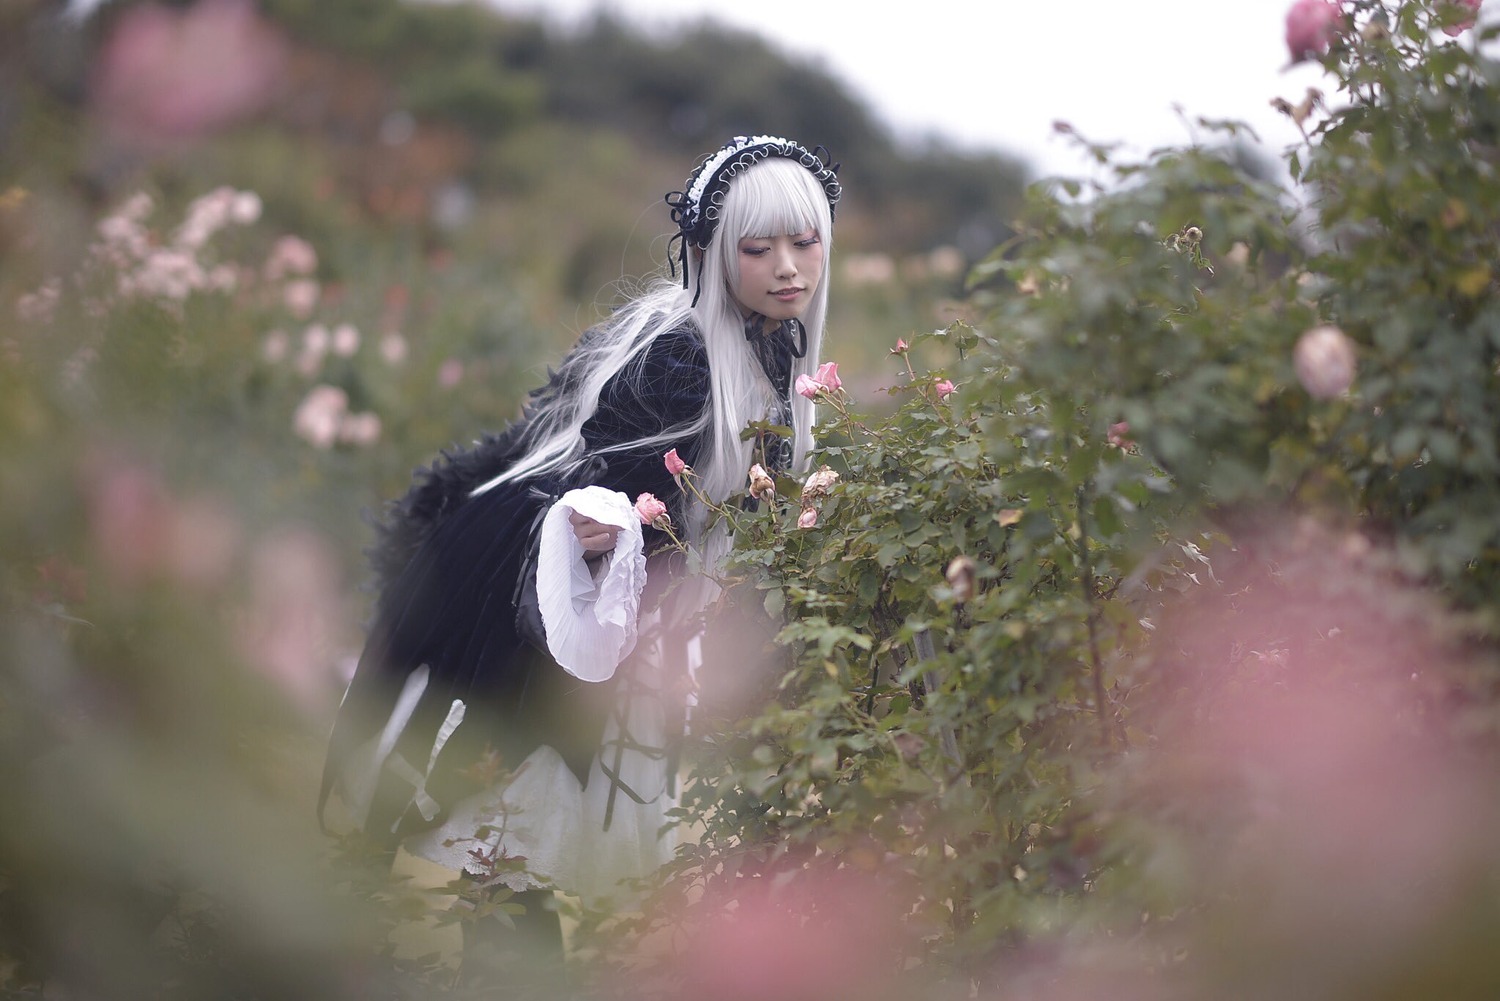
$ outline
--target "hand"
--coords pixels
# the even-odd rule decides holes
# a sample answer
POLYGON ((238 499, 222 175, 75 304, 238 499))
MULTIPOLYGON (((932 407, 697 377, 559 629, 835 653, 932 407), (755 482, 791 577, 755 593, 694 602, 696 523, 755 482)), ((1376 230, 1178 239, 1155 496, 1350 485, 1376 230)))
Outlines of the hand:
POLYGON ((615 549, 619 528, 604 524, 573 511, 569 515, 569 522, 587 557, 602 555, 615 549))

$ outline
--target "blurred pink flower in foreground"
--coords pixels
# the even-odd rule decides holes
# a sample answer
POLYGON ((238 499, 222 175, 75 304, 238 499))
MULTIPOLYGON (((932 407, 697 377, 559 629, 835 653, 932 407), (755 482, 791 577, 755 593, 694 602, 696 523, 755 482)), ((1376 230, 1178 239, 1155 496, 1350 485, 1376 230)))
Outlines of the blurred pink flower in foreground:
POLYGON ((1160 832, 1146 865, 1197 898, 1216 901, 1198 920, 1204 929, 1237 928, 1231 939, 1190 930, 1185 950, 1204 971, 1227 959, 1236 965, 1235 993, 1245 997, 1286 997, 1289 982, 1311 997, 1361 997, 1368 989, 1369 964, 1349 964, 1349 957, 1380 957, 1381 968, 1432 962, 1432 944, 1471 925, 1473 881, 1493 863, 1492 834, 1499 810, 1490 757, 1466 742, 1447 693, 1466 652, 1430 626, 1440 618, 1362 536, 1303 519, 1236 540, 1240 552, 1258 555, 1252 562, 1229 560, 1215 586, 1187 593, 1156 622, 1162 649, 1179 651, 1163 677, 1150 747, 1122 769, 1119 799, 1160 832), (1265 957, 1253 972, 1242 961, 1250 954, 1265 957))
POLYGON ((1301 336, 1294 347, 1293 361, 1298 380, 1310 395, 1319 399, 1330 399, 1345 393, 1353 382, 1356 369, 1356 360, 1353 342, 1337 327, 1326 325, 1312 328, 1301 336))
POLYGON ((875 878, 856 869, 823 871, 799 870, 756 881, 742 881, 733 894, 711 890, 687 921, 678 960, 671 972, 678 985, 669 998, 722 1001, 826 1001, 837 998, 885 999, 904 996, 890 958, 900 937, 898 904, 875 878))
POLYGON ((91 84, 93 110, 117 137, 131 141, 148 141, 191 137, 239 121, 264 107, 280 81, 288 50, 282 35, 260 17, 254 0, 204 0, 182 9, 151 2, 122 9, 98 55, 91 84))
POLYGON ((1338 4, 1330 0, 1297 0, 1287 12, 1285 28, 1285 39, 1292 62, 1296 63, 1325 53, 1336 36, 1341 12, 1338 4))
POLYGON ((1468 11, 1467 15, 1461 20, 1445 26, 1443 31, 1450 36, 1456 36, 1473 27, 1476 23, 1482 0, 1449 0, 1448 6, 1451 10, 1456 9, 1468 11))
POLYGON ((177 499, 155 472, 118 454, 93 457, 85 466, 84 479, 92 542, 107 570, 122 582, 135 584, 152 579, 165 579, 196 588, 216 587, 228 577, 240 547, 240 526, 228 507, 206 495, 177 499))
POLYGON ((1108 429, 1107 436, 1108 445, 1127 451, 1135 445, 1134 441, 1128 437, 1130 426, 1126 420, 1111 424, 1108 429))
POLYGON ((338 559, 328 542, 312 531, 292 527, 258 540, 250 569, 250 598, 239 624, 238 641, 243 655, 295 703, 310 712, 325 709, 338 690, 339 649, 344 619, 343 588, 338 559))

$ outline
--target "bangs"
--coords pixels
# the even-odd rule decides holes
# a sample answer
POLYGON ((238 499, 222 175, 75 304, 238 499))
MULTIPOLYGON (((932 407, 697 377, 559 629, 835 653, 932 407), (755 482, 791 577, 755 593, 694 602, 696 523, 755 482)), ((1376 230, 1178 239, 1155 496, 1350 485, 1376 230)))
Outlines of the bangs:
POLYGON ((727 245, 734 245, 746 237, 767 238, 815 230, 826 239, 830 216, 827 196, 821 185, 805 167, 790 160, 772 158, 744 172, 728 190, 723 210, 720 232, 727 245))

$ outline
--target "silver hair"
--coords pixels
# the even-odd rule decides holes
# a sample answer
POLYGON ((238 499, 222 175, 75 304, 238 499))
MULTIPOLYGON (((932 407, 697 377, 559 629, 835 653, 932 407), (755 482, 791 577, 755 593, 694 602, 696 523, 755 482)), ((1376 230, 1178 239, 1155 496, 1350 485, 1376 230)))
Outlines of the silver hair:
MULTIPOLYGON (((700 272, 695 266, 688 288, 661 274, 604 322, 604 330, 581 341, 570 362, 580 374, 574 391, 560 396, 533 414, 527 453, 506 472, 473 490, 476 495, 498 484, 553 473, 564 473, 588 459, 580 429, 596 411, 602 390, 612 377, 641 362, 652 340, 691 321, 701 333, 707 350, 710 380, 709 405, 705 413, 683 425, 628 444, 631 449, 659 444, 664 450, 685 437, 705 434, 695 467, 703 493, 720 503, 745 490, 753 445, 739 436, 749 422, 764 419, 776 395, 745 338, 745 319, 731 291, 738 279, 738 246, 740 239, 817 231, 824 253, 823 277, 801 321, 808 337, 805 357, 794 360, 792 378, 816 372, 826 316, 832 242, 832 212, 823 186, 808 169, 788 158, 770 158, 742 171, 726 193, 721 221, 703 260, 700 289, 694 286, 700 272)), ((804 469, 812 444, 813 402, 793 393, 793 468, 804 469)), ((703 512, 689 510, 688 538, 703 542, 703 512)))

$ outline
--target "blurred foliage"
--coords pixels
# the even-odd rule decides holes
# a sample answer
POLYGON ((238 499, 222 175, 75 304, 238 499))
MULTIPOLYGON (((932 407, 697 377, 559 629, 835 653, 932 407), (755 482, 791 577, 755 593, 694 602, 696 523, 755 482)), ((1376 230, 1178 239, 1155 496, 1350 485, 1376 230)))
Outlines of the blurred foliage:
POLYGON ((533 994, 576 997, 1493 998, 1497 984, 1496 746, 1500 339, 1495 279, 1500 68, 1430 3, 1360 0, 1324 63, 1337 92, 1293 109, 1306 130, 1284 189, 1236 123, 1201 123, 1218 143, 1127 162, 1077 136, 1100 181, 1033 186, 1004 158, 895 144, 833 80, 743 34, 704 24, 654 38, 605 15, 568 34, 473 4, 267 0, 268 35, 198 26, 193 60, 162 42, 185 21, 130 21, 136 11, 242 16, 233 0, 155 7, 115 1, 78 24, 55 2, 0 6, 0 781, 0 991, 16 996, 491 997, 456 977, 453 927, 478 915, 424 875, 389 877, 358 838, 319 833, 311 813, 322 741, 364 613, 361 519, 451 440, 497 426, 623 281, 664 258, 661 194, 727 133, 768 130, 826 143, 844 163, 831 344, 843 385, 825 393, 818 460, 840 476, 830 490, 779 482, 783 503, 728 511, 738 538, 700 692, 682 811, 692 839, 634 912, 569 911, 570 983, 533 994), (232 121, 192 102, 139 103, 205 67, 242 83, 232 121), (130 23, 135 87, 119 95, 107 70, 130 23))

